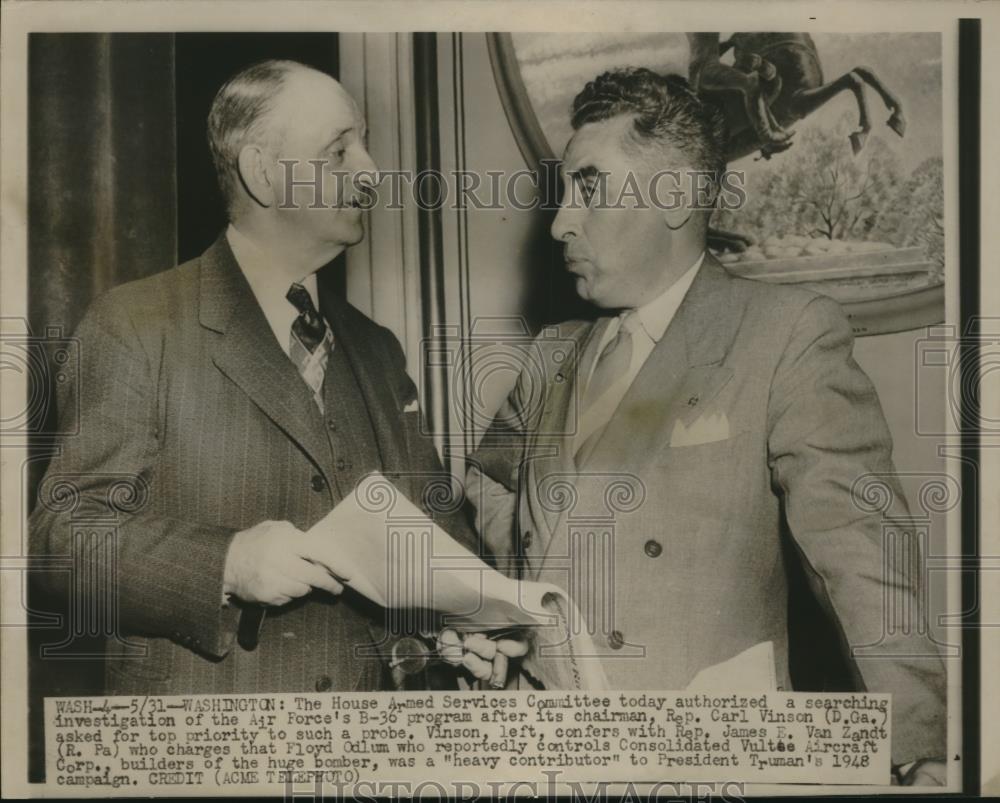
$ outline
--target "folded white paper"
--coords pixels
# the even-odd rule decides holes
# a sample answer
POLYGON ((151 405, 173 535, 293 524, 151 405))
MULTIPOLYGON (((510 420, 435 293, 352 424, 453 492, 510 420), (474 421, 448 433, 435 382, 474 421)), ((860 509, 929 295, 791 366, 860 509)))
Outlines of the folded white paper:
POLYGON ((564 591, 553 585, 519 580, 498 573, 439 527, 383 475, 375 473, 365 477, 351 494, 305 534, 307 538, 322 539, 321 552, 335 545, 335 564, 351 588, 386 609, 430 610, 444 614, 446 625, 467 631, 485 631, 513 627, 527 627, 534 636, 534 649, 525 659, 524 667, 548 688, 603 689, 608 684, 587 632, 571 634, 568 622, 582 622, 564 591), (537 661, 540 644, 546 644, 546 658, 537 661), (549 653, 559 652, 558 661, 549 653))

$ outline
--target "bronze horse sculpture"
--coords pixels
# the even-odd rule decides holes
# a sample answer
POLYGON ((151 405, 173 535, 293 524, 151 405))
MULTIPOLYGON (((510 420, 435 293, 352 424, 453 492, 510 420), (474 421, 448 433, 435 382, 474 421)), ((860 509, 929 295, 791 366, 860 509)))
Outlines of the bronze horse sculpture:
MULTIPOLYGON (((811 37, 804 33, 736 33, 723 43, 719 33, 688 33, 690 47, 689 82, 701 99, 719 106, 724 113, 729 131, 727 163, 758 151, 764 160, 791 147, 793 131, 790 126, 815 111, 841 92, 849 91, 855 95, 859 114, 858 128, 849 135, 854 155, 860 152, 871 129, 865 87, 872 87, 892 114, 886 124, 899 136, 904 136, 906 124, 901 103, 870 68, 859 65, 833 81, 825 82, 817 50, 811 37), (735 50, 733 65, 723 64, 719 59, 731 49, 735 50)), ((711 231, 709 244, 720 249, 743 250, 752 240, 741 235, 711 231)))

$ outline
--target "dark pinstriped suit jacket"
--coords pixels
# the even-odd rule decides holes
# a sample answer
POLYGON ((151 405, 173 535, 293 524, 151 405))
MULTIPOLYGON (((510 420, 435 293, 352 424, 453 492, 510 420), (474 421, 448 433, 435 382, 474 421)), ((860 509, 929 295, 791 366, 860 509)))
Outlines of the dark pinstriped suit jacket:
MULTIPOLYGON (((420 434, 419 413, 403 411, 416 397, 399 344, 391 334, 344 301, 321 291, 320 305, 336 336, 324 387, 326 414, 321 414, 293 364, 279 346, 223 235, 199 258, 160 274, 115 288, 94 303, 76 332, 80 345, 79 382, 69 382, 59 397, 62 431, 74 431, 48 469, 29 525, 34 549, 40 554, 65 554, 70 550, 72 514, 46 497, 65 479, 93 504, 107 506, 116 480, 136 476, 147 492, 139 508, 120 515, 115 575, 121 639, 108 639, 107 692, 154 694, 373 689, 381 685, 382 665, 370 648, 382 636, 383 613, 349 591, 339 598, 318 591, 267 614, 256 649, 247 650, 235 643, 239 607, 221 608, 224 557, 233 534, 265 520, 287 520, 304 530, 320 519, 370 470, 381 469, 418 504, 425 485, 443 471, 431 442, 420 434), (145 658, 128 657, 138 644, 147 653, 145 658)), ((434 517, 468 546, 476 543, 462 511, 434 517)))

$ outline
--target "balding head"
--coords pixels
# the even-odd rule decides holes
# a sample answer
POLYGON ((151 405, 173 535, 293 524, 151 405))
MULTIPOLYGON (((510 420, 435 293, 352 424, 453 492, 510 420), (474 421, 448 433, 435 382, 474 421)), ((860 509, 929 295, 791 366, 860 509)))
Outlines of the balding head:
POLYGON ((232 77, 220 88, 213 101, 208 119, 208 139, 221 191, 231 217, 240 197, 239 154, 246 145, 255 144, 280 150, 289 117, 289 108, 308 104, 310 93, 314 102, 317 89, 348 95, 334 79, 324 73, 294 61, 286 60, 268 60, 247 67, 232 77))
POLYGON ((219 90, 209 116, 209 139, 231 223, 266 247, 282 252, 282 259, 314 270, 364 237, 361 200, 364 186, 376 183, 377 167, 365 147, 366 126, 357 104, 335 78, 292 61, 267 61, 244 69, 219 90))

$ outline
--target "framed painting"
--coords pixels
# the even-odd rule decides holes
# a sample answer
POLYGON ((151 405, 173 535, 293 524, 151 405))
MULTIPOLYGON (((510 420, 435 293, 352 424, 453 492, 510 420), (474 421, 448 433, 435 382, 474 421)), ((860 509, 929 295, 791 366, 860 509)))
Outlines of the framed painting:
POLYGON ((571 135, 570 112, 574 95, 592 78, 613 67, 639 66, 687 77, 703 101, 721 106, 729 131, 728 170, 737 172, 745 190, 741 207, 715 209, 708 245, 732 273, 761 281, 798 284, 833 297, 843 305, 857 335, 883 334, 927 326, 944 321, 944 179, 942 137, 941 35, 934 33, 797 34, 793 33, 642 33, 608 34, 493 33, 488 35, 494 77, 513 133, 528 166, 538 168, 544 159, 557 159, 571 135))

